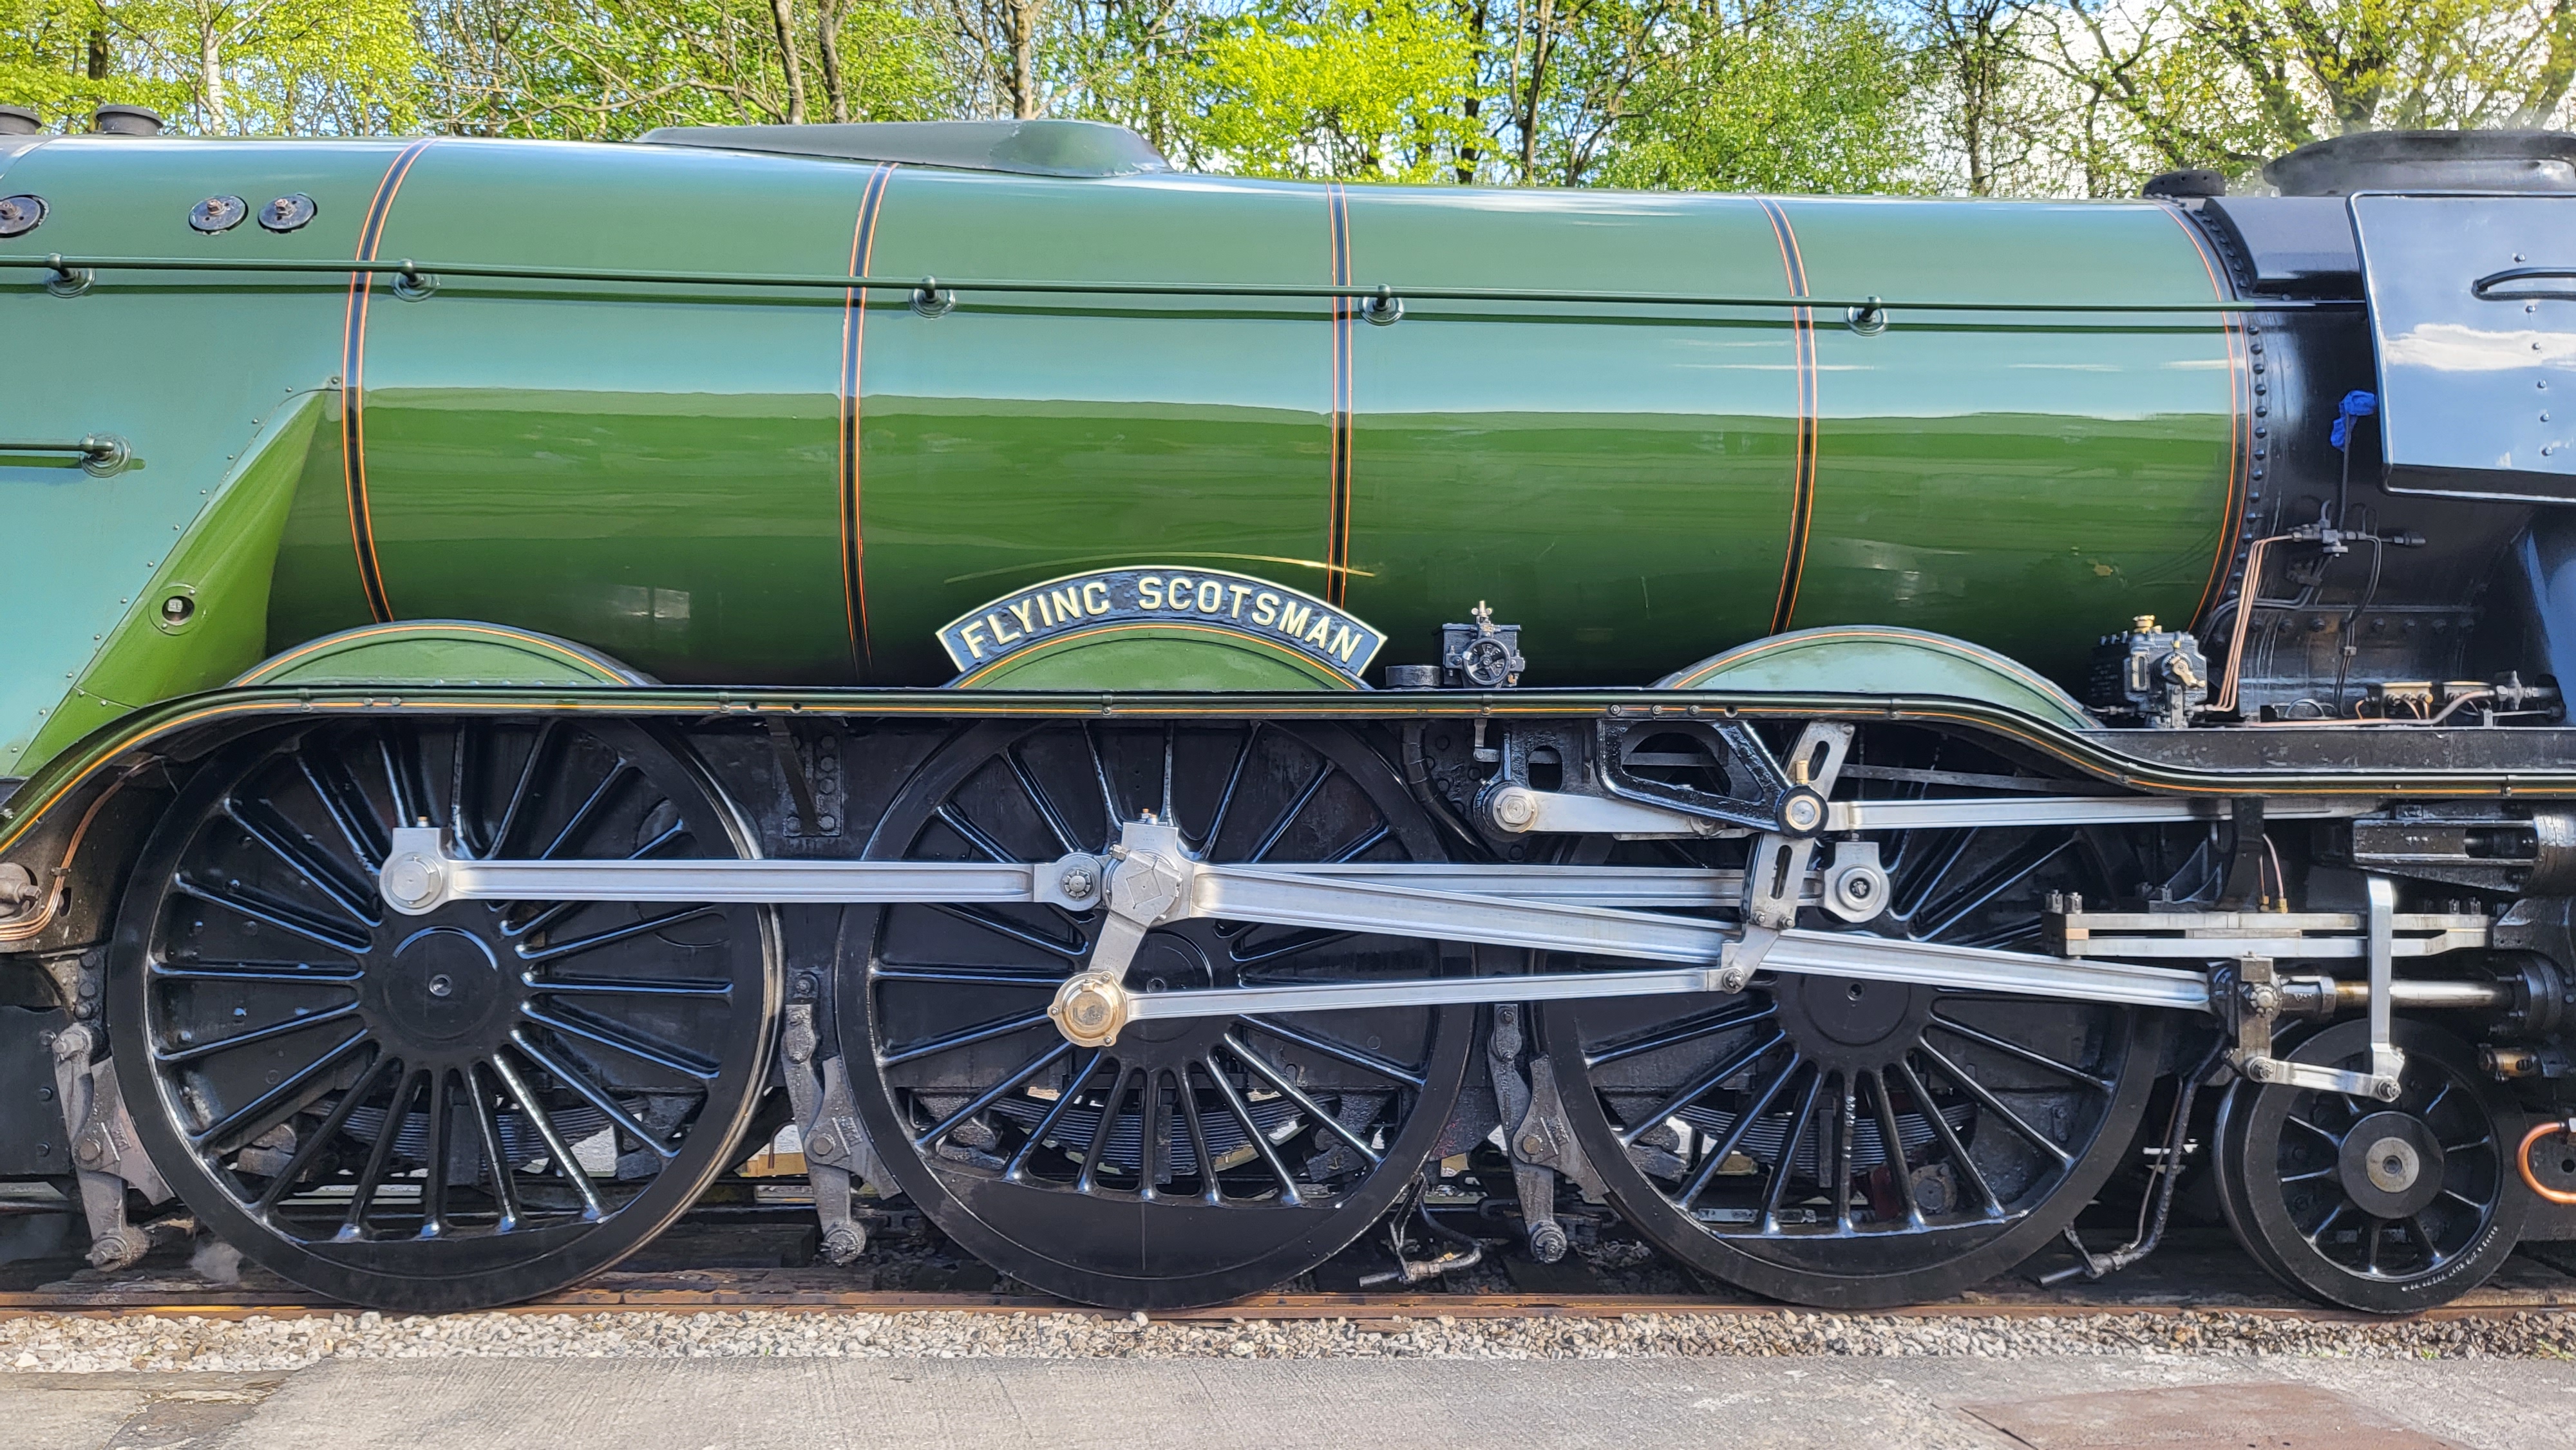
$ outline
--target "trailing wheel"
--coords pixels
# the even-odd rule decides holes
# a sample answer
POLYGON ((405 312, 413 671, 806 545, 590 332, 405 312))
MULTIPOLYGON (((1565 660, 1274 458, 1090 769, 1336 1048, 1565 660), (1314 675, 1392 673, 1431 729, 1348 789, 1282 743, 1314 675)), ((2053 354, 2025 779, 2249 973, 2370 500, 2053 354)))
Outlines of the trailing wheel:
POLYGON ((111 1041, 123 1096, 152 1160, 199 1219, 252 1259, 291 1281, 345 1300, 401 1311, 453 1311, 525 1299, 609 1267, 676 1219, 725 1166, 765 1087, 778 998, 775 928, 765 907, 619 903, 455 902, 421 917, 391 912, 375 886, 393 824, 430 821, 449 828, 461 855, 665 859, 749 854, 748 839, 715 788, 680 747, 633 724, 395 723, 265 736, 215 759, 182 790, 144 851, 121 909, 106 989, 111 1041))
MULTIPOLYGON (((2222 1210, 2247 1253, 2286 1284, 2326 1303, 2371 1313, 2405 1313, 2439 1305, 2487 1280, 2513 1251, 2529 1199, 2514 1183, 2512 1160, 2527 1116, 2479 1065, 2474 1048, 2436 1027, 2399 1020, 2392 1038, 2407 1057, 2394 1103, 2240 1080, 2224 1097, 2215 1126, 2217 1183, 2222 1210)), ((2294 1063, 2368 1070, 2368 1024, 2356 1019, 2311 1034, 2286 1056, 2294 1063)))
MULTIPOLYGON (((853 909, 846 929, 840 1029, 858 1111, 897 1183, 945 1233, 1001 1271, 1052 1294, 1128 1309, 1217 1303, 1274 1286, 1333 1255, 1384 1214, 1420 1173, 1460 1091, 1475 1010, 1405 1008, 1134 1023, 1103 1050, 1075 1049, 1045 1015, 1059 984, 1085 964, 1105 913, 1064 907, 958 904, 853 909)), ((867 849, 872 859, 1049 861, 1103 850, 1142 812, 1179 826, 1191 849, 1210 861, 1295 863, 1435 860, 1436 836, 1389 768, 1356 737, 1340 729, 1218 724, 1077 726, 1000 723, 973 728, 930 758, 900 790, 867 849)), ((1465 949, 1383 936, 1190 919, 1149 932, 1126 979, 1134 991, 1425 977, 1470 969, 1465 949)))
MULTIPOLYGON (((2133 1138, 2156 1072, 2158 1022, 2134 1008, 1812 975, 1760 975, 1739 995, 1556 1003, 1542 1013, 1542 1037, 1578 1140, 1623 1216, 1667 1252, 1725 1280, 1779 1299, 1834 1308, 1879 1307, 1946 1297, 2012 1267, 2059 1233, 2102 1185, 2133 1138)), ((2036 947, 2045 895, 2091 885, 2084 840, 2070 829, 1917 832, 1885 843, 1887 910, 1855 929, 1886 937, 2026 949, 2036 947)))

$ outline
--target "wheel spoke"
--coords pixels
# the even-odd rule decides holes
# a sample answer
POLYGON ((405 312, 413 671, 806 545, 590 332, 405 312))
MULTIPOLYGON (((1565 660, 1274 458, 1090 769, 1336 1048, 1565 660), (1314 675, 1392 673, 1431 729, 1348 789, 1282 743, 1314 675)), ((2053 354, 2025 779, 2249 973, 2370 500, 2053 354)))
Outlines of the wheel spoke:
POLYGON ((1115 788, 1108 771, 1105 754, 1087 723, 1078 728, 1091 762, 1093 774, 1101 792, 1105 815, 1110 830, 1114 835, 1127 818, 1117 799, 1115 788))
MULTIPOLYGON (((528 903, 511 903, 505 906, 500 928, 505 937, 514 938, 532 935, 542 931, 591 903, 582 901, 565 901, 551 904, 526 919, 513 920, 506 913, 509 908, 528 903)), ((676 824, 627 854, 626 860, 647 859, 667 846, 692 834, 684 825, 676 824)))
POLYGON ((1808 1132, 1825 1085, 1825 1074, 1813 1073, 1783 1141, 1779 1158, 1772 1169, 1764 1191, 1762 1213, 1758 1228, 1763 1235, 1783 1232, 1779 1217, 1792 1176, 1798 1148, 1808 1132))
POLYGON ((891 1067, 1046 1025, 1050 1019, 1044 1010, 965 1028, 939 1037, 906 1044, 878 1055, 880 1067, 891 1067))
POLYGON ((1332 1113, 1328 1112, 1265 1058, 1233 1032, 1227 1032, 1221 1040, 1252 1071, 1322 1127, 1357 1152, 1374 1168, 1383 1160, 1381 1155, 1332 1113))
POLYGON ((2311 1248, 2322 1255, 2323 1251, 2319 1241, 2328 1229, 2338 1222, 2351 1207, 2349 1201, 2337 1201, 2314 1229, 2303 1232, 2301 1236, 2311 1248))
POLYGON ((1041 1071, 1069 1053, 1074 1045, 1060 1038, 1043 1053, 1029 1061, 1011 1075, 929 1129, 911 1139, 914 1151, 921 1151, 968 1119, 987 1109, 1041 1071))
POLYGON ((1200 842, 1202 850, 1214 850, 1245 770, 1262 728, 1262 722, 1255 721, 1247 730, 1218 801, 1212 812, 1208 827, 1200 842))
POLYGON ((2075 1160, 2071 1152, 2034 1128, 1987 1089, 1927 1042, 1918 1039, 1916 1046, 1943 1074, 1977 1102, 1984 1111, 1994 1114, 2016 1134, 2052 1158, 2062 1168, 2072 1167, 2075 1160))
POLYGON ((1253 967, 1296 955, 1359 935, 1356 931, 1323 929, 1296 929, 1257 950, 1246 950, 1251 940, 1249 933, 1230 950, 1231 959, 1237 967, 1253 967))
POLYGON ((1057 842, 1063 853, 1070 855, 1081 850, 1074 833, 1016 749, 1007 749, 1002 752, 1006 764, 1037 813, 1057 842))
POLYGON ((366 974, 359 968, 334 969, 309 967, 303 964, 229 963, 199 963, 183 965, 157 961, 150 966, 150 975, 157 980, 182 981, 222 981, 350 987, 358 984, 366 974))
POLYGON ((1281 1204, 1288 1206, 1301 1206, 1303 1201, 1297 1190, 1294 1179, 1278 1156, 1275 1147, 1262 1131, 1243 1098, 1228 1080, 1211 1055, 1198 1060, 1230 1114, 1238 1121, 1252 1146, 1281 1186, 1281 1204))
POLYGON ((356 1181, 337 1238, 346 1242, 364 1237, 365 1222, 387 1171, 398 1135, 407 1120, 419 1086, 431 1076, 426 1070, 404 1072, 387 1106, 379 1132, 356 1181))
POLYGON ((264 1219, 294 1186, 346 1124, 350 1116, 390 1069, 399 1067, 398 1060, 380 1050, 319 1124, 300 1143, 284 1168, 274 1176, 255 1204, 254 1212, 264 1219))
POLYGON ((578 843, 588 828, 593 817, 603 809, 626 780, 637 773, 631 763, 621 759, 602 779, 569 818, 537 859, 554 859, 578 843))
POLYGON ((684 907, 656 916, 567 941, 534 948, 523 945, 516 950, 523 961, 534 963, 554 961, 658 931, 685 921, 718 913, 720 909, 712 904, 684 907))
POLYGON ((288 1105, 298 1103, 302 1093, 362 1044, 371 1040, 370 1034, 362 1028, 240 1109, 203 1131, 189 1134, 191 1147, 200 1152, 227 1150, 230 1141, 250 1127, 268 1127, 266 1120, 292 1110, 288 1105))
POLYGON ((723 1074, 721 1066, 692 1054, 681 1056, 682 1049, 674 1049, 638 1040, 606 1021, 584 1022, 568 1014, 541 1013, 531 1004, 522 1004, 521 1015, 528 1020, 562 1034, 603 1046, 655 1067, 703 1083, 712 1083, 723 1074))
POLYGON ((2082 1083, 2104 1094, 2110 1093, 2115 1085, 2109 1080, 2089 1073, 2010 1040, 1940 1016, 1936 1011, 1926 1024, 1928 1028, 1947 1032, 2068 1079, 2082 1083))
POLYGON ((1160 1196, 1157 1187, 1168 1156, 1163 1143, 1169 1132, 1169 1118, 1163 1103, 1163 1085, 1167 1072, 1160 1069, 1147 1069, 1140 1087, 1140 1195, 1149 1200, 1160 1196))
POLYGON ((507 1157, 492 1104, 482 1085, 479 1064, 468 1063, 465 1072, 467 1095, 473 1105, 475 1122, 484 1159, 490 1171, 497 1215, 496 1232, 506 1234, 518 1228, 520 1210, 515 1185, 515 1169, 507 1157))
POLYGON ((615 1126, 666 1162, 676 1157, 680 1149, 630 1114, 611 1094, 568 1061, 551 1054, 522 1031, 513 1030, 510 1042, 524 1057, 610 1119, 615 1126))
POLYGON ((155 1045, 150 1050, 151 1060, 164 1065, 178 1065, 198 1061, 210 1056, 272 1040, 318 1026, 351 1018, 360 1012, 360 1004, 352 1002, 325 1011, 287 1020, 265 1027, 231 1035, 220 1040, 196 1044, 176 1050, 164 1050, 155 1045))
POLYGON ((1835 1141, 1832 1191, 1837 1231, 1848 1235, 1854 1229, 1852 1183, 1856 1123, 1857 1093, 1854 1075, 1848 1071, 1837 1074, 1840 1089, 1832 1121, 1835 1141))
POLYGON ((1069 1082, 1029 1132, 1025 1140, 1006 1165, 1003 1175, 1005 1180, 1016 1183, 1026 1181, 1026 1165, 1057 1123, 1072 1106, 1104 1060, 1105 1052, 1095 1048, 1073 1068, 1069 1082))
POLYGON ((1642 1117, 1620 1136, 1623 1146, 1634 1147, 1645 1134, 1743 1069, 1786 1040, 1786 1033, 1775 1029, 1757 1043, 1726 1058, 1672 1095, 1655 1111, 1642 1117))
POLYGON ((1597 1053, 1586 1053, 1582 1060, 1586 1069, 1595 1068, 1771 1018, 1776 1014, 1776 1007, 1767 1003, 1753 1010, 1732 1012, 1712 1020, 1687 1020, 1608 1047, 1597 1053))
POLYGON ((2426 1259, 2425 1272, 2429 1272, 2442 1266, 2451 1256, 2440 1250, 2434 1236, 2427 1230, 2420 1212, 2408 1216, 2405 1220, 2408 1229, 2422 1249, 2426 1259))
POLYGON ((522 973, 522 984, 533 993, 544 995, 584 995, 638 997, 727 998, 733 994, 733 984, 720 979, 678 978, 661 981, 587 978, 545 978, 532 973, 522 973))
POLYGON ((370 937, 313 916, 289 904, 235 881, 222 891, 210 890, 183 876, 173 879, 172 888, 183 895, 225 908, 256 921, 276 927, 334 951, 354 957, 366 955, 372 944, 370 937))
POLYGON ((1275 820, 1254 850, 1244 858, 1246 864, 1259 864, 1276 847, 1298 817, 1336 771, 1330 759, 1325 759, 1316 774, 1275 820))
POLYGON ((972 848, 990 860, 997 862, 1016 862, 1017 856, 968 819, 951 803, 943 803, 934 814, 934 818, 946 825, 972 848))
POLYGON ((1007 987, 1052 990, 1061 986, 1063 975, 983 969, 916 966, 870 966, 869 973, 871 980, 932 983, 952 985, 1007 987))
POLYGON ((927 903, 932 910, 1040 951, 1071 961, 1080 961, 1086 958, 1090 949, 1089 944, 1078 939, 1068 943, 980 908, 950 903, 927 903))
POLYGON ((437 1238, 446 1232, 446 1196, 449 1184, 451 1118, 449 1110, 452 1074, 446 1069, 433 1070, 429 1082, 426 1149, 421 1203, 422 1221, 418 1237, 437 1238))
POLYGON ((1875 1106, 1875 1114, 1893 1190, 1900 1204, 1909 1227, 1921 1229, 1926 1223, 1913 1191, 1911 1176, 1906 1164, 1897 1115, 1884 1072, 1875 1071, 1865 1074, 1875 1106))
POLYGON ((1908 1094, 1915 1102, 1940 1143, 1947 1161, 1953 1165, 1954 1171, 1966 1177, 1984 1205, 1987 1217, 2002 1217, 2005 1212, 2003 1203, 1974 1162, 1965 1145, 1908 1063, 1901 1059, 1892 1066, 1901 1078, 1908 1094))
POLYGON ((1998 895, 2024 879, 2073 846, 2077 838, 2071 831, 2043 850, 2030 844, 2010 853, 1942 904, 1946 909, 1936 922, 1926 925, 1916 922, 1911 929, 1918 939, 1939 940, 1950 929, 1992 901, 1998 895))
POLYGON ((2298 1126, 2321 1138, 2338 1150, 2342 1147, 2347 1134, 2339 1134, 2321 1125, 2292 1113, 2286 1113, 2283 1119, 2284 1124, 2298 1126))
POLYGON ((506 853, 513 838, 525 804, 534 798, 558 728, 559 721, 549 717, 540 724, 501 819, 494 829, 487 850, 490 855, 498 857, 506 853))
POLYGON ((546 1146, 548 1158, 556 1173, 569 1182, 583 1202, 585 1221, 597 1221, 607 1216, 607 1210, 589 1176, 544 1105, 501 1052, 495 1052, 487 1060, 506 1093, 517 1105, 546 1146))
POLYGON ((291 836, 269 812, 247 808, 235 798, 227 795, 221 806, 224 815, 251 840, 267 849, 361 925, 372 927, 382 919, 379 897, 350 881, 330 862, 304 842, 291 836))
POLYGON ((374 745, 394 807, 396 819, 404 825, 427 822, 427 812, 419 797, 408 763, 411 752, 406 750, 397 755, 394 738, 397 727, 388 725, 374 732, 374 745))
POLYGON ((1420 1089, 1425 1083, 1425 1078, 1385 1058, 1286 1026, 1272 1018, 1254 1016, 1240 1019, 1249 1027, 1360 1069, 1373 1075, 1420 1089))
POLYGON ((1202 1185, 1199 1198, 1210 1205, 1221 1205, 1224 1201, 1220 1177, 1214 1162, 1196 1099, 1196 1089, 1192 1082, 1190 1064, 1185 1062, 1177 1071, 1178 1093, 1186 1129, 1189 1135, 1202 1185))
POLYGON ((1392 836, 1392 828, 1382 821, 1372 829, 1326 858, 1327 864, 1342 864, 1354 861, 1392 836))
MULTIPOLYGON (((1910 921, 1918 916, 1973 844, 1979 832, 1979 828, 1966 828, 1949 834, 1942 842, 1940 855, 1903 884, 1906 889, 1900 895, 1895 914, 1900 920, 1910 921)), ((1913 853, 1909 851, 1904 854, 1910 858, 1913 853)))
POLYGON ((1121 1063, 1116 1066, 1111 1089, 1105 1097, 1075 1183, 1076 1192, 1089 1193, 1096 1191, 1099 1166, 1118 1120, 1124 1116, 1124 1105, 1130 1081, 1143 1075, 1145 1069, 1121 1063))
POLYGON ((296 750, 295 760, 299 771, 364 868, 371 874, 382 869, 389 841, 384 825, 365 795, 337 759, 317 760, 309 747, 296 750))
MULTIPOLYGON (((1686 1186, 1676 1205, 1686 1213, 1726 1161, 1738 1151, 1754 1125, 1767 1111, 1780 1094, 1805 1066, 1804 1060, 1793 1053, 1754 1096, 1718 1146, 1710 1151, 1697 1172, 1686 1186)), ((1788 1172, 1788 1159, 1784 1153, 1780 1171, 1788 1172)), ((1659 1117, 1648 1121, 1659 1123, 1664 1120, 1659 1117)))

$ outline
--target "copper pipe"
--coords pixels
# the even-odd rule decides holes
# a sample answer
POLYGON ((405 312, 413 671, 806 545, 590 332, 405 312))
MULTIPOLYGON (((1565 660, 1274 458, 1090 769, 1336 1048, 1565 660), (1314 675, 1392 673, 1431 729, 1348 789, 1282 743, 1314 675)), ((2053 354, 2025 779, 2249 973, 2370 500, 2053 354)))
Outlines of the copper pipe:
POLYGON ((65 901, 72 867, 88 830, 105 803, 119 790, 124 782, 122 777, 102 791, 80 818, 53 873, 53 888, 40 909, 30 916, 0 924, 0 944, 13 944, 33 939, 52 925, 65 901))
POLYGON ((2212 710, 2228 713, 2236 708, 2244 645, 2254 608, 2259 599, 2263 568, 2270 545, 2293 538, 2289 533, 2260 538, 2251 545, 2237 600, 2224 677, 2217 698, 2212 701, 2212 710))
POLYGON ((2525 1184, 2532 1192, 2546 1201, 2560 1205, 2576 1205, 2576 1191, 2553 1190, 2541 1184, 2531 1170, 2529 1158, 2530 1150, 2542 1138, 2555 1134, 2576 1135, 2576 1117, 2561 1121, 2545 1122, 2536 1125, 2524 1135, 2516 1155, 2516 1165, 2525 1184))

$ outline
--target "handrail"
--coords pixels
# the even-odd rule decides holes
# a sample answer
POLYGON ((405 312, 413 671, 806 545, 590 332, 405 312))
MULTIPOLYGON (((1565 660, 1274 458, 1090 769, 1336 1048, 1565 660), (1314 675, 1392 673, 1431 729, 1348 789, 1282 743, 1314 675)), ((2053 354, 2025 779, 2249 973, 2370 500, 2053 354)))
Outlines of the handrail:
POLYGON ((2219 314, 2361 307, 2362 301, 2307 299, 2218 299, 2176 302, 2056 302, 2021 300, 1888 300, 1877 297, 1755 296, 1596 290, 1217 283, 1164 283, 996 278, 962 279, 553 267, 434 261, 90 256, 0 255, 0 268, 45 269, 60 278, 106 270, 346 275, 356 273, 396 275, 426 293, 426 284, 438 277, 752 288, 899 291, 926 299, 959 292, 1071 295, 1354 300, 1385 303, 1400 299, 1507 303, 1636 306, 1798 308, 1891 311, 2155 314, 2219 314))
POLYGON ((126 440, 111 434, 92 434, 73 441, 34 440, 22 441, 0 440, 0 453, 66 454, 79 456, 83 470, 98 476, 106 476, 121 471, 132 460, 131 446, 126 440))

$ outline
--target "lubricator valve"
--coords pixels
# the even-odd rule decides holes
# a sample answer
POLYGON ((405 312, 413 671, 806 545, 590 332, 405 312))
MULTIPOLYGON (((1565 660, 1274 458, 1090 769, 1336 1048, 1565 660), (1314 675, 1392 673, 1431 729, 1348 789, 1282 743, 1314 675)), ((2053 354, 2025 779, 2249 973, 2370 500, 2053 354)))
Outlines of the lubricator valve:
POLYGON ((1442 625, 1442 684, 1448 687, 1500 688, 1516 684, 1527 663, 1519 649, 1520 625, 1495 625, 1490 605, 1481 600, 1471 612, 1473 622, 1442 625))
POLYGON ((2188 632, 2159 630, 2154 615, 2139 615, 2127 631, 2101 637, 2092 654, 2088 704, 2108 718, 2132 720, 2153 728, 2185 728, 2194 716, 2208 709, 2211 671, 2197 639, 2188 632))

